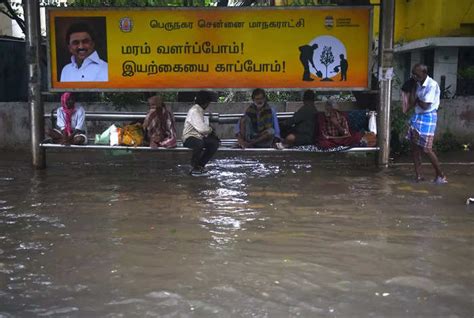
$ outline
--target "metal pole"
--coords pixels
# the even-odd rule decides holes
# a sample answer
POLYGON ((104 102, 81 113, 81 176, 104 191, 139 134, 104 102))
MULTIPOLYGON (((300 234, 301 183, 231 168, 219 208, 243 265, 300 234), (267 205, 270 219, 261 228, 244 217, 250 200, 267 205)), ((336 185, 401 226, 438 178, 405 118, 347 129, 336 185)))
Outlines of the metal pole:
POLYGON ((394 26, 395 4, 395 0, 381 0, 380 19, 379 44, 379 80, 380 88, 378 116, 378 125, 379 129, 377 139, 380 150, 378 156, 378 164, 382 167, 388 167, 390 150, 390 117, 391 95, 391 88, 392 78, 390 74, 393 74, 393 42, 394 26))
POLYGON ((28 71, 28 100, 30 112, 31 134, 32 164, 37 169, 41 169, 45 168, 45 151, 39 145, 44 138, 44 131, 43 106, 41 98, 41 85, 40 60, 40 44, 41 36, 40 32, 39 5, 39 1, 33 1, 27 0, 23 2, 26 26, 26 52, 28 71))

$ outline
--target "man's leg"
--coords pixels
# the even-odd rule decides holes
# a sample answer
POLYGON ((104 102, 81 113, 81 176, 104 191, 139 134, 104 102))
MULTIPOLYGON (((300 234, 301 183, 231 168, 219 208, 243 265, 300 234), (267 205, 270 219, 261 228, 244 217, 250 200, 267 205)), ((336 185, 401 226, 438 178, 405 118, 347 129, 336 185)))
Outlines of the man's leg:
POLYGON ((254 139, 252 143, 254 147, 261 148, 263 148, 272 147, 274 138, 275 131, 273 128, 269 128, 264 131, 254 139))
POLYGON ((49 129, 48 134, 50 136, 54 143, 59 144, 57 143, 62 143, 62 142, 64 138, 63 134, 58 130, 56 129, 49 129))
POLYGON ((77 145, 83 145, 87 143, 87 140, 85 135, 81 134, 78 134, 73 137, 73 141, 72 144, 77 145))
POLYGON ((203 140, 204 147, 204 151, 200 160, 199 165, 202 167, 204 167, 217 151, 219 146, 219 140, 212 136, 208 136, 210 137, 205 137, 203 140))
POLYGON ((435 182, 438 177, 440 178, 444 178, 445 177, 440 167, 439 161, 436 155, 432 149, 424 149, 424 151, 428 157, 435 171, 436 175, 435 182))
POLYGON ((287 135, 284 141, 284 145, 287 146, 293 146, 291 145, 295 144, 297 138, 295 134, 291 133, 287 135))
POLYGON ((188 137, 185 141, 183 145, 188 148, 192 149, 191 165, 193 168, 199 168, 201 159, 203 155, 204 141, 200 139, 193 137, 188 137))
POLYGON ((242 142, 239 141, 240 146, 244 148, 250 147, 254 147, 249 143, 253 140, 254 135, 251 118, 247 116, 243 116, 240 120, 239 122, 240 130, 240 134, 239 139, 242 139, 242 142))
POLYGON ((412 152, 412 156, 414 164, 415 172, 415 177, 417 181, 418 181, 422 180, 421 171, 421 151, 420 146, 415 143, 412 140, 411 144, 412 152))

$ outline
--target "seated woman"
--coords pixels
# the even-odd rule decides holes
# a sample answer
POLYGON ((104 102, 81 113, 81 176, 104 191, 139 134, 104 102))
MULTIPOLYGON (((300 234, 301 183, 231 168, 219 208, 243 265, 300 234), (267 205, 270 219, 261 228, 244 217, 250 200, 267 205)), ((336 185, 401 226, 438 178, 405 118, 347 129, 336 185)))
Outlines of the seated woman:
POLYGON ((262 88, 257 88, 252 93, 252 99, 253 103, 246 109, 244 116, 240 119, 235 128, 236 136, 238 140, 238 145, 242 148, 268 148, 273 146, 274 138, 280 138, 280 130, 275 110, 270 107, 267 102, 265 92, 262 88))
POLYGON ((334 101, 327 101, 325 107, 325 113, 318 114, 319 134, 316 144, 321 148, 327 149, 342 146, 353 146, 359 144, 362 136, 359 132, 355 132, 351 133, 347 120, 343 113, 335 109, 336 105, 334 101))
POLYGON ((143 124, 143 128, 145 132, 145 137, 149 142, 151 148, 163 147, 168 148, 176 147, 176 131, 174 118, 172 114, 166 107, 161 96, 156 95, 149 98, 148 102, 150 109, 146 116, 143 124))
POLYGON ((59 143, 67 145, 73 144, 76 145, 80 145, 87 144, 87 138, 85 128, 85 111, 83 107, 76 104, 75 99, 72 93, 67 92, 62 94, 61 99, 61 107, 58 108, 56 114, 57 119, 55 127, 48 132, 54 143, 59 143))

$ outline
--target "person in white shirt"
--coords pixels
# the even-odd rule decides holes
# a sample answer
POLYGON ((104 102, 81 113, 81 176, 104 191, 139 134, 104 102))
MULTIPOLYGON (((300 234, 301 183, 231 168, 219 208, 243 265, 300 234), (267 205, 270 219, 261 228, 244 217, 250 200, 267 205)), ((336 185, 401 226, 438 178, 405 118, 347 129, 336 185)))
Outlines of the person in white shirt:
POLYGON ((199 91, 195 99, 195 103, 188 112, 185 121, 182 137, 184 146, 192 149, 193 151, 191 162, 192 169, 191 169, 190 174, 194 176, 199 176, 207 174, 204 167, 217 151, 220 141, 204 117, 204 110, 208 107, 212 100, 212 96, 211 92, 205 91, 199 91))
POLYGON ((61 97, 61 107, 58 108, 56 112, 56 126, 48 132, 54 143, 59 143, 67 145, 71 144, 78 145, 86 144, 87 142, 85 123, 85 111, 83 107, 76 104, 75 99, 72 93, 66 92, 61 97))
POLYGON ((432 149, 437 121, 437 112, 440 102, 440 89, 438 83, 428 76, 427 70, 427 66, 422 64, 416 64, 412 70, 412 74, 417 83, 413 106, 415 106, 415 112, 410 120, 408 133, 406 137, 411 143, 415 172, 415 178, 416 182, 424 180, 421 174, 421 154, 425 153, 429 159, 435 171, 435 177, 434 182, 438 184, 444 184, 448 182, 446 177, 442 171, 437 157, 432 149))
POLYGON ((108 81, 108 64, 100 58, 95 48, 95 36, 92 30, 87 24, 81 23, 71 24, 67 32, 66 39, 66 43, 71 54, 71 62, 63 67, 60 77, 60 82, 91 82, 108 81))

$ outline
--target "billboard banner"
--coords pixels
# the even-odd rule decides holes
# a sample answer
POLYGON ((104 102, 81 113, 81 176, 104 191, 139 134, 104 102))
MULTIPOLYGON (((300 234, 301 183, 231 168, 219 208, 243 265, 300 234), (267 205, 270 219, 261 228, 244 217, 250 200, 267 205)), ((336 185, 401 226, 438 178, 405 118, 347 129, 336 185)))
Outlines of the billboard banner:
POLYGON ((260 87, 264 88, 293 89, 309 88, 325 90, 348 89, 367 89, 369 85, 369 54, 371 26, 371 8, 366 7, 310 8, 306 7, 292 8, 265 7, 253 8, 126 8, 81 9, 48 9, 50 90, 54 91, 77 90, 88 91, 170 89, 234 88, 239 89, 260 87))

